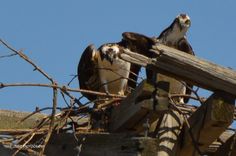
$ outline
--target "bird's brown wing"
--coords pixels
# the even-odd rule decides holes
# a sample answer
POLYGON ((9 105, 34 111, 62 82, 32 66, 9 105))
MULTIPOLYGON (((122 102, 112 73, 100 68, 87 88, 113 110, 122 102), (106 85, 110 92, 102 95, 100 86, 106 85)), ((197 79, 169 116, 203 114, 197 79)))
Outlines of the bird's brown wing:
MULTIPOLYGON (((140 54, 144 55, 148 57, 151 57, 151 53, 149 53, 149 50, 152 46, 155 43, 153 39, 144 35, 132 32, 125 32, 122 34, 123 38, 121 42, 122 45, 127 48, 133 52, 136 52, 140 54)), ((135 89, 137 84, 138 75, 141 68, 140 66, 133 64, 132 63, 130 70, 128 85, 129 88, 135 89)))
MULTIPOLYGON (((179 50, 183 51, 191 55, 195 55, 193 50, 191 46, 188 42, 186 38, 184 38, 180 40, 178 44, 179 46, 178 45, 178 50, 179 50)), ((193 86, 192 84, 188 84, 187 82, 186 86, 187 84, 186 93, 187 95, 191 95, 193 86)), ((184 102, 187 103, 189 100, 189 98, 184 98, 184 102)))
MULTIPOLYGON (((80 88, 83 89, 95 91, 98 91, 100 85, 100 81, 98 73, 98 67, 96 55, 97 55, 97 51, 94 45, 89 45, 84 51, 82 54, 78 65, 77 72, 80 88)), ((83 93, 82 94, 91 101, 97 99, 97 96, 95 95, 83 93)))
POLYGON ((179 41, 178 45, 179 45, 178 49, 192 55, 195 55, 193 50, 190 44, 189 43, 186 38, 183 38, 179 41))

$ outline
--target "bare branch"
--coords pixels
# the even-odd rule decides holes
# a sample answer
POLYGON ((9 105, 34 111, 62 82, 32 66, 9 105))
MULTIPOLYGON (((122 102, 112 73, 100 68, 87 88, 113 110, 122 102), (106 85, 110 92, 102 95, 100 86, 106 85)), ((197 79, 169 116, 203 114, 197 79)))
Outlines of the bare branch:
MULTIPOLYGON (((55 120, 55 116, 56 112, 57 102, 58 91, 55 87, 53 90, 53 108, 51 116, 51 120, 49 128, 48 133, 44 141, 44 146, 42 148, 42 150, 41 150, 39 155, 42 156, 46 147, 47 144, 51 136, 54 126, 55 120)), ((53 85, 57 85, 56 83, 53 85)))
POLYGON ((35 133, 33 133, 29 138, 26 142, 25 140, 25 143, 21 146, 20 147, 20 148, 15 151, 12 156, 16 156, 17 153, 21 150, 32 140, 35 135, 35 133))
POLYGON ((68 82, 67 86, 71 86, 70 85, 77 76, 78 78, 78 75, 70 75, 74 77, 68 82))
POLYGON ((99 95, 100 96, 110 97, 123 98, 127 96, 123 96, 116 94, 106 94, 108 93, 94 91, 82 89, 75 89, 64 86, 60 86, 53 84, 48 84, 26 83, 16 83, 10 84, 0 83, 0 90, 1 88, 10 87, 36 87, 34 86, 40 87, 55 88, 59 89, 63 92, 65 93, 66 91, 75 92, 81 92, 89 94, 99 95))
POLYGON ((27 62, 32 65, 35 69, 36 70, 37 70, 49 80, 53 83, 54 81, 49 75, 38 66, 29 58, 22 52, 20 51, 18 51, 13 48, 4 41, 1 39, 0 38, 0 42, 10 50, 18 55, 27 62))
MULTIPOLYGON (((37 109, 33 112, 26 116, 18 122, 20 122, 20 123, 24 121, 35 114, 41 112, 45 110, 54 109, 51 107, 44 107, 46 108, 38 109, 37 109)), ((55 108, 60 110, 63 108, 59 107, 57 107, 55 108)))
POLYGON ((16 55, 18 54, 8 54, 10 55, 6 55, 0 56, 0 58, 2 58, 11 57, 16 55))

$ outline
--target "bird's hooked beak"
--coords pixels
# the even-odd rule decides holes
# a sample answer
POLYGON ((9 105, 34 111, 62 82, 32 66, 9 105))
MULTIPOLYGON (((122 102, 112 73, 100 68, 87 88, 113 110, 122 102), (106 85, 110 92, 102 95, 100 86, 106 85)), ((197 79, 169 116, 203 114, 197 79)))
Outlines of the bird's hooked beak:
POLYGON ((185 28, 189 28, 191 26, 191 22, 188 18, 185 22, 181 22, 180 25, 181 29, 185 28))
POLYGON ((181 32, 183 29, 187 29, 191 26, 191 22, 190 17, 186 14, 181 14, 177 16, 177 18, 181 32))
POLYGON ((112 64, 113 64, 113 60, 116 56, 116 55, 113 50, 114 49, 111 48, 107 49, 106 54, 107 54, 106 57, 107 55, 106 59, 112 64))
POLYGON ((103 46, 101 49, 102 60, 106 59, 106 60, 112 64, 113 64, 113 63, 117 58, 119 50, 118 47, 114 46, 106 45, 107 46, 103 46))

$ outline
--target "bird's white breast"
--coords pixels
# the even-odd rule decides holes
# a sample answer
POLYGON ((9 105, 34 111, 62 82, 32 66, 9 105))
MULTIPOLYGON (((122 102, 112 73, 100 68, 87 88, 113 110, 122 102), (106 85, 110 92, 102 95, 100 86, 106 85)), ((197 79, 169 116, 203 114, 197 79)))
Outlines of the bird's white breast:
MULTIPOLYGON (((130 68, 131 64, 128 62, 122 60, 117 57, 118 58, 114 59, 112 63, 105 59, 102 60, 100 56, 98 59, 99 74, 101 82, 106 85, 107 88, 109 93, 118 94, 123 94, 123 93, 127 85, 130 68)), ((102 90, 100 91, 105 91, 103 87, 101 88, 102 90)))

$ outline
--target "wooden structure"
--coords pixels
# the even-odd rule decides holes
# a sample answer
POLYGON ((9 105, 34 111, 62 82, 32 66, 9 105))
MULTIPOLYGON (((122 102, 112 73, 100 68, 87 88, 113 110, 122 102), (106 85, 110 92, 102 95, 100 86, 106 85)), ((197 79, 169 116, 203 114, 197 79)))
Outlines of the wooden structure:
MULTIPOLYGON (((163 156, 183 156, 187 155, 191 156, 206 155, 216 156, 228 153, 230 148, 235 154, 235 145, 231 148, 234 136, 225 130, 232 124, 234 117, 236 89, 236 72, 231 69, 222 67, 207 61, 165 46, 160 44, 153 46, 153 51, 157 54, 157 58, 153 59, 128 51, 119 56, 123 59, 145 67, 188 82, 200 87, 210 90, 214 93, 200 106, 187 116, 180 111, 182 106, 176 105, 169 101, 168 92, 168 84, 164 83, 159 84, 156 88, 144 81, 136 89, 133 93, 123 100, 119 106, 112 110, 109 128, 109 133, 82 133, 78 132, 77 137, 77 141, 72 134, 54 134, 46 148, 46 154, 51 155, 74 155, 79 153, 83 156, 103 156, 107 155, 120 156, 154 156, 158 155, 163 156), (227 133, 228 138, 221 135, 227 133)), ((3 127, 2 122, 2 116, 0 113, 0 131, 2 135, 7 127, 3 127)), ((28 126, 19 128, 30 128, 28 126)), ((0 147, 1 152, 3 147, 0 147)))

